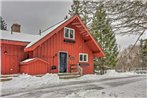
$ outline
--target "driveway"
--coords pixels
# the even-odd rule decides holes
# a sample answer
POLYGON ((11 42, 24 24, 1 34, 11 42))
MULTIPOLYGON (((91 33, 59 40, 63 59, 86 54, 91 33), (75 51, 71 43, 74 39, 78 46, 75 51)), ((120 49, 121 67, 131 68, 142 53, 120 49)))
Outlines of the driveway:
POLYGON ((6 91, 2 92, 2 97, 7 98, 41 98, 45 96, 46 95, 51 97, 49 98, 56 98, 63 97, 69 94, 75 93, 80 91, 91 90, 101 90, 106 88, 110 88, 124 85, 131 83, 132 83, 146 79, 146 76, 131 76, 127 77, 111 78, 109 78, 98 80, 80 81, 75 81, 65 82, 57 84, 49 85, 45 87, 34 89, 27 90, 23 89, 25 90, 19 90, 21 91, 8 93, 6 91))

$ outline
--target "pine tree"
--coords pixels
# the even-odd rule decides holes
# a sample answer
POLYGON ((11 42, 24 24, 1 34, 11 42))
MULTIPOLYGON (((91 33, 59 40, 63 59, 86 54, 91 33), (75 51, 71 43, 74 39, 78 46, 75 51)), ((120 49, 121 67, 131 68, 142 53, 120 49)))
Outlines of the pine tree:
POLYGON ((95 59, 95 69, 98 69, 98 67, 103 70, 104 70, 104 66, 115 67, 117 60, 118 49, 117 46, 114 32, 113 32, 108 19, 105 17, 107 16, 103 8, 102 2, 97 2, 82 0, 84 1, 74 0, 73 1, 73 5, 71 6, 71 10, 69 12, 70 16, 76 15, 77 14, 81 17, 83 22, 88 26, 91 31, 93 35, 97 41, 102 47, 103 48, 106 55, 106 57, 104 58, 95 59))
POLYGON ((84 23, 87 27, 90 27, 90 23, 92 20, 93 14, 95 9, 97 5, 97 2, 90 1, 86 0, 73 0, 73 4, 71 6, 71 10, 69 10, 69 15, 71 16, 75 15, 79 15, 84 23))
POLYGON ((7 30, 7 25, 1 16, 0 17, 1 25, 0 23, 1 27, 0 29, 3 30, 7 30))
POLYGON ((73 0, 73 4, 71 6, 71 10, 69 10, 70 17, 71 16, 73 16, 77 14, 80 15, 82 10, 81 7, 81 2, 78 0, 73 0))
POLYGON ((113 32, 108 18, 107 17, 105 10, 103 8, 103 4, 101 4, 97 7, 96 11, 95 15, 94 15, 91 27, 91 31, 93 35, 97 41, 101 46, 104 51, 105 55, 106 55, 105 58, 101 58, 95 59, 95 70, 101 69, 101 74, 105 73, 104 72, 104 68, 107 67, 114 68, 116 66, 117 58, 118 50, 117 46, 114 32, 113 32))
POLYGON ((146 68, 147 66, 147 39, 143 39, 145 40, 141 39, 140 43, 141 51, 140 56, 141 54, 142 63, 142 67, 146 68))

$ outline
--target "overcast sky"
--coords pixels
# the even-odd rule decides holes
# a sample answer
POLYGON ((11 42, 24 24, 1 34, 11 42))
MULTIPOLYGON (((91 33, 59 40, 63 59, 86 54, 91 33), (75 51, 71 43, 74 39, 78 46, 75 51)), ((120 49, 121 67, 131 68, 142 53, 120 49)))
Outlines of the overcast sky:
POLYGON ((33 33, 35 34, 39 32, 39 29, 43 30, 58 22, 63 20, 66 15, 68 14, 68 10, 69 10, 72 3, 72 0, 64 1, 47 1, 39 2, 27 1, 23 2, 17 1, 9 2, 11 1, 4 2, 3 0, 2 5, 2 16, 5 20, 8 25, 8 29, 10 30, 10 28, 13 23, 17 23, 21 25, 22 32, 27 33, 33 33))
MULTIPOLYGON (((8 26, 8 30, 10 30, 10 28, 13 23, 17 23, 21 25, 21 32, 25 33, 38 34, 39 30, 39 29, 43 30, 63 20, 66 15, 68 15, 69 10, 72 3, 72 0, 52 0, 37 0, 33 1, 25 0, 16 1, 8 0, 3 0, 1 3, 1 15, 6 22, 8 26)), ((124 48, 131 44, 134 44, 136 39, 137 39, 137 36, 133 35, 129 35, 131 36, 125 35, 127 36, 116 36, 117 40, 117 43, 122 47, 120 48, 124 48)), ((145 38, 145 35, 144 36, 145 38)), ((146 36, 147 38, 147 35, 146 36)))

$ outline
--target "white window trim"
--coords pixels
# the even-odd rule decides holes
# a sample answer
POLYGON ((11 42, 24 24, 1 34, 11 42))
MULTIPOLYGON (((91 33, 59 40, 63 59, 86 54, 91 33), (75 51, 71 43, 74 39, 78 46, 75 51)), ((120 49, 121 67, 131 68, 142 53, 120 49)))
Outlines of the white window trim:
POLYGON ((71 28, 65 27, 64 28, 64 38, 71 39, 71 40, 75 40, 75 30, 71 28), (73 38, 70 38, 70 34, 69 32, 69 37, 66 37, 65 34, 65 29, 69 29, 70 30, 68 31, 73 30, 73 38))
POLYGON ((89 62, 88 61, 88 54, 86 53, 79 53, 79 62, 89 62), (87 60, 85 61, 84 60, 84 56, 85 54, 87 58, 87 60), (82 56, 82 61, 80 59, 80 55, 82 55, 83 57, 82 56))

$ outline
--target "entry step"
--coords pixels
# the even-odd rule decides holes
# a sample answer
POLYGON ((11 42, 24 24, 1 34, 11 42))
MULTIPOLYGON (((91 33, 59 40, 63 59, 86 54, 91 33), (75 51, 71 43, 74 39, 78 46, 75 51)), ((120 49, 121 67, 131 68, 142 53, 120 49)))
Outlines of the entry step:
POLYGON ((77 73, 59 73, 58 75, 60 79, 66 79, 77 78, 81 76, 80 73, 76 72, 77 73))

